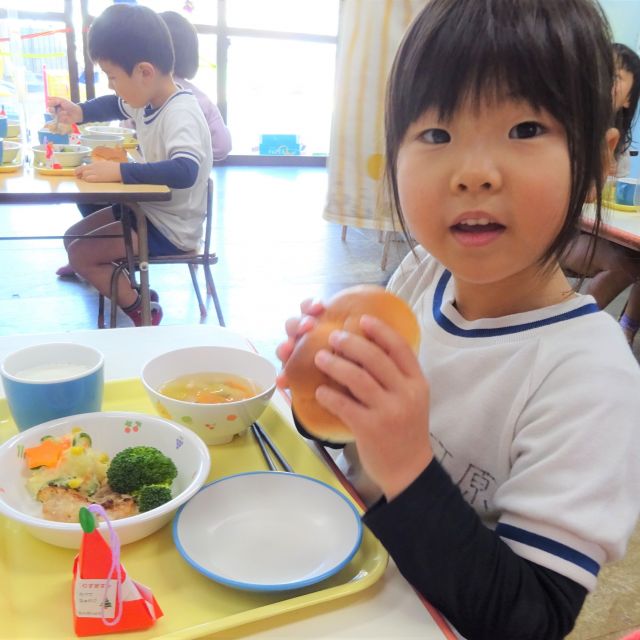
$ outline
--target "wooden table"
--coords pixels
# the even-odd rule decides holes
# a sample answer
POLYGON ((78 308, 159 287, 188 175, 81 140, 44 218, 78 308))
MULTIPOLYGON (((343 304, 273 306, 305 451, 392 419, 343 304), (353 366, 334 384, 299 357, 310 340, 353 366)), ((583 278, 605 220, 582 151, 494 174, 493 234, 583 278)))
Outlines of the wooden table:
MULTIPOLYGON (((379 638, 405 640, 456 640, 439 613, 425 606, 399 572, 395 564, 391 560, 385 574, 371 587, 342 599, 291 612, 236 628, 215 637, 257 640, 297 640, 301 638, 330 638, 347 640, 379 638)), ((249 349, 250 345, 245 338, 224 328, 210 325, 162 326, 157 327, 127 328, 77 331, 62 333, 0 337, 0 362, 12 351, 32 345, 49 342, 72 342, 92 346, 103 353, 105 360, 105 380, 138 377, 145 361, 169 350, 190 346, 219 345, 249 349)), ((291 429, 295 429, 289 405, 281 393, 276 392, 272 401, 291 429)), ((10 558, 10 550, 0 547, 0 566, 4 558, 10 558)), ((126 638, 127 634, 111 636, 126 638)), ((4 393, 0 382, 0 397, 4 393)), ((2 624, 0 620, 0 637, 2 637, 2 624)), ((61 601, 61 606, 66 606, 67 602, 61 601)))
MULTIPOLYGON (((635 250, 640 251, 640 212, 626 212, 603 207, 602 212, 602 223, 598 236, 615 243, 635 250)), ((595 205, 589 204, 583 208, 583 212, 581 220, 581 229, 588 233, 592 233, 595 220, 595 205)))
MULTIPOLYGON (((82 204, 112 204, 121 205, 146 201, 168 201, 171 197, 171 190, 166 186, 160 185, 111 183, 92 183, 76 179, 72 176, 46 176, 38 174, 30 164, 26 164, 14 173, 0 173, 0 205, 25 205, 71 203, 82 204)), ((140 290, 142 301, 142 323, 147 326, 151 324, 148 271, 148 244, 146 218, 138 207, 133 207, 136 219, 139 242, 140 290)), ((0 237, 6 240, 63 238, 63 236, 30 236, 28 237, 0 237)), ((125 231, 125 247, 130 246, 131 242, 126 242, 126 235, 130 239, 130 228, 126 220, 122 220, 125 231)), ((131 285, 136 286, 134 268, 130 268, 131 285)), ((126 258, 133 264, 133 257, 128 250, 126 258)))

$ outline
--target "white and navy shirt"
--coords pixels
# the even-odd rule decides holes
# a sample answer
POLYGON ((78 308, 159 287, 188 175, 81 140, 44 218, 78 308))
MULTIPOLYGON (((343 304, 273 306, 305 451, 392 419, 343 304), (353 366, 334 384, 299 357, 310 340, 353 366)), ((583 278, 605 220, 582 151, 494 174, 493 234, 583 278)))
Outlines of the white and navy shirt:
MULTIPOLYGON (((431 389, 430 430, 434 454, 470 506, 518 555, 567 577, 589 589, 594 589, 601 564, 621 558, 640 512, 640 424, 640 370, 615 320, 597 307, 591 296, 576 296, 558 305, 505 317, 466 321, 455 308, 452 275, 420 247, 416 256, 407 256, 390 282, 389 289, 408 301, 421 323, 422 335, 419 359, 431 389)), ((360 469, 353 445, 346 445, 344 467, 371 503, 379 495, 360 469)))
POLYGON ((203 222, 206 212, 207 181, 212 163, 211 139, 209 129, 196 99, 191 92, 179 89, 156 109, 149 106, 138 109, 132 107, 115 95, 104 96, 82 104, 84 121, 96 121, 116 119, 134 119, 140 148, 145 163, 121 163, 121 171, 124 183, 167 184, 172 190, 171 200, 166 202, 141 202, 140 206, 154 226, 177 247, 186 251, 197 249, 201 239, 203 222))

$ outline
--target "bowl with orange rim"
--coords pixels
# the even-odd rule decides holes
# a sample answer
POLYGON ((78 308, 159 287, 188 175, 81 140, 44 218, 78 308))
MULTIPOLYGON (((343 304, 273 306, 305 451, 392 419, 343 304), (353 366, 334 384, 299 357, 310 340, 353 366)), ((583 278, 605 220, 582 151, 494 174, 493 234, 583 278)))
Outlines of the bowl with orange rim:
POLYGON ((154 407, 159 414, 192 430, 209 445, 218 445, 230 442, 234 436, 243 432, 264 412, 276 388, 276 368, 269 360, 252 351, 222 346, 196 346, 169 351, 152 359, 143 366, 141 379, 154 407))

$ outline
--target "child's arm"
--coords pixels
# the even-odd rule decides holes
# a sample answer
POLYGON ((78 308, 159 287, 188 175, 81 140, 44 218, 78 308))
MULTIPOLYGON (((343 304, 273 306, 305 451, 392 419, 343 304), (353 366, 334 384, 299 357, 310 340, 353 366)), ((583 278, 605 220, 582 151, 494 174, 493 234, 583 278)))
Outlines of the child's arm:
POLYGON ((174 159, 156 162, 144 163, 124 163, 120 165, 123 184, 155 184, 166 185, 173 189, 183 189, 191 187, 196 181, 198 173, 198 164, 189 158, 179 157, 174 159))
POLYGON ((486 527, 438 462, 434 460, 402 494, 388 503, 382 501, 366 514, 363 520, 390 553, 403 575, 428 601, 438 608, 465 637, 475 639, 517 638, 521 640, 552 640, 564 638, 573 626, 586 596, 586 588, 551 570, 526 560, 514 553, 495 532, 486 527))
POLYGON ((49 97, 47 104, 49 109, 55 111, 60 122, 67 124, 85 122, 108 121, 130 117, 121 110, 119 98, 115 95, 107 95, 82 103, 76 104, 68 100, 57 97, 49 97))
POLYGON ((424 596, 442 611, 462 634, 475 639, 516 638, 533 640, 563 638, 573 626, 587 590, 570 579, 530 562, 514 553, 496 533, 485 527, 448 476, 433 458, 429 441, 429 388, 416 358, 401 337, 378 320, 364 316, 360 323, 367 338, 342 332, 335 332, 329 341, 335 353, 319 352, 315 365, 350 392, 346 395, 328 387, 319 387, 316 396, 320 403, 343 420, 353 431, 359 456, 368 475, 380 486, 389 502, 371 510, 364 519, 387 548, 405 576, 424 596))

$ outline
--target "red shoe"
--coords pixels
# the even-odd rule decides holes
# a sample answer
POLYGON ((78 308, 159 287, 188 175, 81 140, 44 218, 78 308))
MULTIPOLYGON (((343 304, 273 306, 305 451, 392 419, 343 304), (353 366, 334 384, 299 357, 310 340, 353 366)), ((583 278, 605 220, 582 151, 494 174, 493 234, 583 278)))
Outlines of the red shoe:
MULTIPOLYGON (((161 306, 156 302, 151 302, 151 325, 155 326, 159 325, 161 321, 163 316, 163 312, 161 306)), ((132 319, 134 325, 138 327, 142 326, 142 312, 141 307, 133 311, 126 314, 132 319)))

